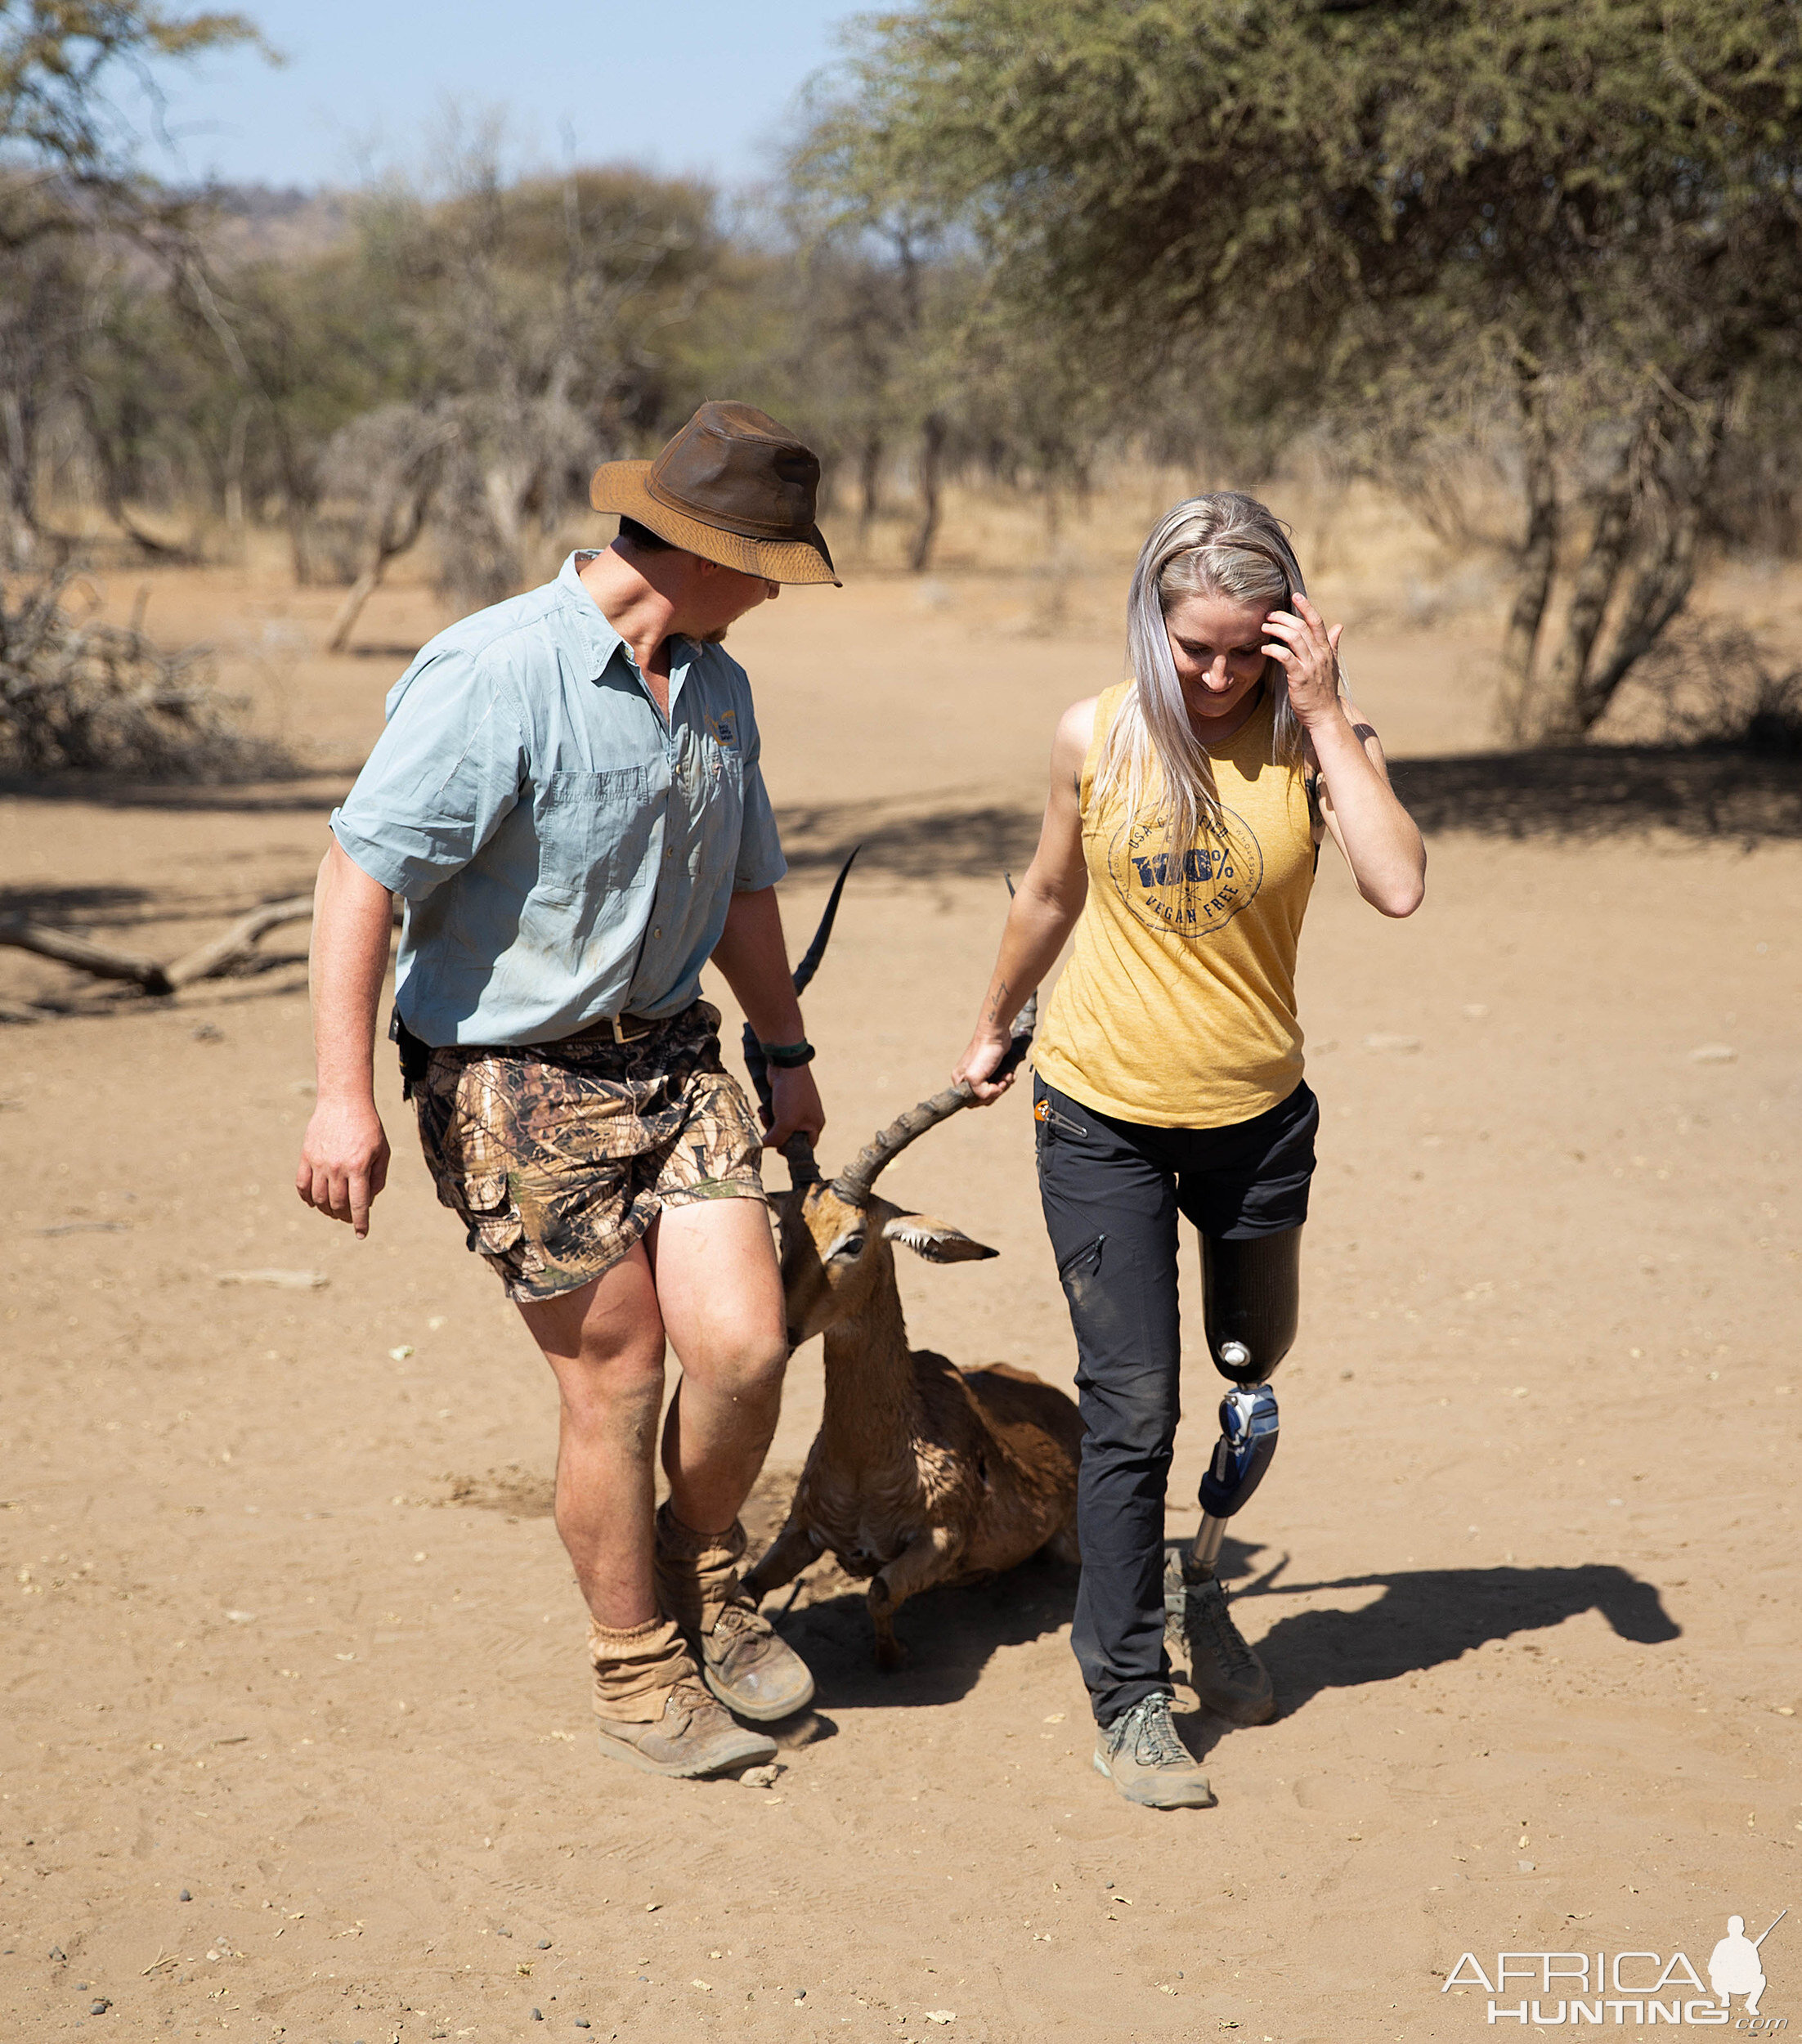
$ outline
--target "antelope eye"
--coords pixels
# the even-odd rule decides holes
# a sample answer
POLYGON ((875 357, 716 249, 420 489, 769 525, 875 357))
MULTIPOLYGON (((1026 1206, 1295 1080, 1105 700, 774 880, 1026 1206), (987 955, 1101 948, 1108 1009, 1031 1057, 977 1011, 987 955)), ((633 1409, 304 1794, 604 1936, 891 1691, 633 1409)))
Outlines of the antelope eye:
POLYGON ((828 1261, 854 1262, 863 1254, 866 1244, 866 1235, 862 1232, 855 1232, 843 1237, 831 1250, 828 1261))

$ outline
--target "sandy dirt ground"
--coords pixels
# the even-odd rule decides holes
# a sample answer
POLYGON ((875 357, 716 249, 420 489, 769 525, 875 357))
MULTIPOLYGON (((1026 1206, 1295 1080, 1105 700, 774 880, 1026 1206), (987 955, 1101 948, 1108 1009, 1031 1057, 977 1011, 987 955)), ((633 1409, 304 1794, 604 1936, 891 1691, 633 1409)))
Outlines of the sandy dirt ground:
MULTIPOLYGON (((1274 1670, 1281 1715, 1249 1732, 1184 1713, 1219 1807, 1165 1816, 1129 1808, 1097 1776, 1068 1631, 1074 1577, 1048 1562, 906 1609, 907 1671, 876 1674, 861 1600, 823 1567, 779 1622, 818 1673, 818 1715, 791 1733, 774 1786, 665 1784, 604 1763, 591 1743, 578 1601, 546 1509, 555 1413, 549 1374, 429 1188, 385 1047, 379 1075, 397 1165, 366 1244, 299 1208, 290 1183, 312 1080, 300 925, 267 939, 268 969, 159 1002, 102 994, 65 967, 0 953, 0 998, 67 998, 84 1011, 0 1034, 4 1217, 0 2034, 368 2043, 522 2037, 1100 2044, 1461 2040, 1495 2033, 1462 1954, 1683 1952, 1699 1971, 1733 1912, 1757 1931, 1802 1896, 1797 1747, 1798 1143, 1802 842, 1661 829, 1656 799, 1630 829, 1566 839, 1544 793, 1523 835, 1465 827, 1464 796, 1437 802, 1427 908, 1399 926, 1364 909, 1329 849, 1302 948, 1311 1078, 1325 1104, 1301 1340, 1282 1369, 1283 1451, 1227 1551, 1241 1621, 1274 1670)), ((790 594, 739 628, 795 867, 783 892, 798 949, 842 846, 867 845, 809 1011, 829 1113, 828 1164, 945 1078, 990 965, 1006 864, 1028 851, 1056 712, 1117 674, 1113 581, 1048 616, 1042 583, 954 576, 790 594)), ((220 645, 228 679, 313 758, 313 778, 262 788, 11 796, 0 814, 6 904, 170 957, 257 902, 310 885, 329 807, 379 727, 384 688, 437 616, 421 589, 379 594, 349 657, 317 655, 337 596, 221 572, 155 576, 150 628, 220 645)), ((1024 1098, 921 1141, 884 1183, 998 1248, 996 1262, 901 1273, 916 1341, 1069 1382, 1074 1347, 1037 1212, 1024 1098)), ((1359 695, 1427 796, 1439 761, 1484 743, 1487 634, 1375 619, 1347 642, 1359 695)), ((800 1351, 755 1517, 773 1525, 820 1410, 818 1345, 800 1351)), ((1218 1387, 1198 1352, 1172 1488, 1171 1537, 1189 1532, 1218 1387)), ((1767 1943, 1765 2014, 1802 2020, 1802 1916, 1767 1943)), ((1655 2037, 1640 1993, 1603 2027, 1655 2037)), ((1557 1983, 1505 2035, 1554 2026, 1557 1983)))

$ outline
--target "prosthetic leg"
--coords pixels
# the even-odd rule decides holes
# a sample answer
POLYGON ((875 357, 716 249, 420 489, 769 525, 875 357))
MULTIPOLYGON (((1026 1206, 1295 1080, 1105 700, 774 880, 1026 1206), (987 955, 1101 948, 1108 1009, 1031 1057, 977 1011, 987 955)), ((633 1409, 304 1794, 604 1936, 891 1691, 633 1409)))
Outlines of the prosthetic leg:
POLYGON ((1190 1547, 1167 1567, 1165 1586, 1167 1644, 1188 1663, 1191 1683, 1203 1703, 1235 1724, 1259 1724, 1275 1716, 1275 1700, 1269 1674, 1231 1620, 1215 1571, 1227 1521, 1251 1498, 1275 1455, 1279 1431, 1278 1403, 1266 1380, 1293 1343, 1298 1316, 1299 1228, 1244 1243, 1202 1238, 1207 1338, 1215 1367, 1234 1385, 1220 1403, 1221 1434, 1200 1486, 1201 1525, 1190 1547))

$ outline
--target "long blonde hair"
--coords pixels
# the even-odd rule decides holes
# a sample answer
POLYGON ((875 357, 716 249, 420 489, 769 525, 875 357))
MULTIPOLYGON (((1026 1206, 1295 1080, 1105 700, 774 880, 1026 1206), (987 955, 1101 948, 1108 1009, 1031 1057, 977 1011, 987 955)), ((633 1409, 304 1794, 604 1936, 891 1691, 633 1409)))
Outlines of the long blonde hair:
MULTIPOLYGON (((1168 609, 1186 595, 1201 594, 1288 609, 1306 589, 1284 529, 1268 508, 1244 493, 1227 491, 1186 500, 1166 513, 1145 542, 1135 567, 1128 603, 1127 657, 1135 684, 1109 727, 1093 780, 1096 803, 1121 795, 1129 817, 1136 818, 1149 799, 1164 822, 1169 848, 1187 848, 1204 836, 1221 836, 1220 801, 1206 747, 1193 732, 1164 623, 1168 609)), ((1302 733, 1289 702, 1285 670, 1274 657, 1266 660, 1262 680, 1274 699, 1273 758, 1279 764, 1295 765, 1302 757, 1302 733)))

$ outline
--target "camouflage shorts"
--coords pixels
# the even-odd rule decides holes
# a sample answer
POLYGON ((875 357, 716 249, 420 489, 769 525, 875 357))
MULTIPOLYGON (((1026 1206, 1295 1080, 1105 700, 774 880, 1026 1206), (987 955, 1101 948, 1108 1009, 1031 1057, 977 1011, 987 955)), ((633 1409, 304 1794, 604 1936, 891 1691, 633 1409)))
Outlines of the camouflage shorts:
POLYGON ((644 1037, 623 1045, 600 1034, 518 1048, 436 1047, 415 1094, 423 1149, 441 1200, 465 1222, 469 1249, 479 1252, 503 1279, 509 1298, 541 1302, 582 1287, 627 1256, 663 1208, 724 1197, 762 1198, 760 1126, 741 1087, 720 1065, 718 1010, 701 1001, 644 1037))

